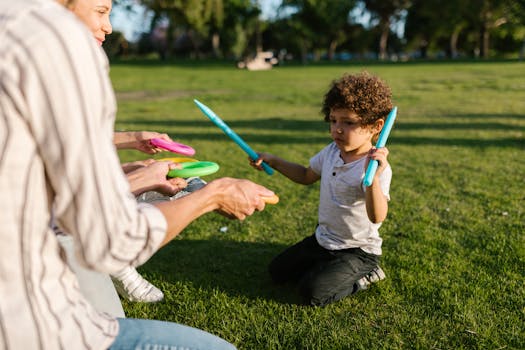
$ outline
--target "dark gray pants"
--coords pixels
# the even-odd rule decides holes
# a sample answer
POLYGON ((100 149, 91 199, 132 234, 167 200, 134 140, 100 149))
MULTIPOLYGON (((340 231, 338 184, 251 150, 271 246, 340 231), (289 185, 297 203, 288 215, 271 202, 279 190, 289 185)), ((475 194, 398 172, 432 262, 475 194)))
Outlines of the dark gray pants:
POLYGON ((359 248, 353 248, 341 250, 328 250, 318 245, 315 234, 288 248, 273 259, 269 266, 269 271, 275 283, 298 282, 300 292, 306 304, 317 306, 323 306, 341 299, 357 291, 355 282, 373 270, 379 263, 380 256, 367 253, 359 248))

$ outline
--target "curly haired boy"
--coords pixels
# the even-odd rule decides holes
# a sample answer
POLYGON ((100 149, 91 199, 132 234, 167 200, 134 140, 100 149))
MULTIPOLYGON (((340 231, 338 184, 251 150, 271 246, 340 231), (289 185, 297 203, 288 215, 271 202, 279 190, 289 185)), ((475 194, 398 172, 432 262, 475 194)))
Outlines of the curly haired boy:
POLYGON ((297 184, 309 185, 321 179, 317 227, 312 235, 285 250, 273 259, 268 267, 274 283, 297 282, 304 301, 308 305, 323 306, 367 288, 371 283, 386 278, 379 264, 382 241, 378 231, 388 212, 389 191, 392 174, 391 168, 387 160, 388 152, 386 148, 376 149, 373 145, 385 122, 386 117, 393 107, 390 88, 379 78, 364 72, 356 75, 345 74, 340 79, 333 81, 324 99, 321 111, 330 126, 331 143, 310 159, 308 168, 267 153, 260 153, 258 161, 252 161, 251 165, 260 171, 262 160, 297 184), (379 165, 371 186, 363 186, 364 173, 371 158, 377 160, 379 165))

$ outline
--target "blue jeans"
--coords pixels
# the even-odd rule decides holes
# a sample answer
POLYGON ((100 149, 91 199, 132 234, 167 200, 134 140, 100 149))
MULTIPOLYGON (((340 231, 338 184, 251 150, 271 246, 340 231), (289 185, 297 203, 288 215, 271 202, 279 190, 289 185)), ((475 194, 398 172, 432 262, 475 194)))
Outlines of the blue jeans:
POLYGON ((119 333, 109 350, 168 350, 236 350, 235 346, 216 336, 201 330, 187 326, 169 322, 153 320, 122 318, 118 318, 119 326, 119 333))

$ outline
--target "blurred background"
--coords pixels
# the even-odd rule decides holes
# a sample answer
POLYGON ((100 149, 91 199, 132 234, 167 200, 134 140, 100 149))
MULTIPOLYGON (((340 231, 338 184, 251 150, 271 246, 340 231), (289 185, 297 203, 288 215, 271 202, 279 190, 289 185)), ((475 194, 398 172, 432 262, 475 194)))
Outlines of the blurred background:
POLYGON ((256 58, 269 65, 281 65, 290 62, 302 63, 362 60, 397 61, 420 60, 475 59, 522 59, 525 55, 525 0, 273 0, 114 0, 112 19, 114 34, 107 37, 104 48, 111 59, 142 58, 163 60, 170 59, 221 60, 236 62, 241 69, 256 58))

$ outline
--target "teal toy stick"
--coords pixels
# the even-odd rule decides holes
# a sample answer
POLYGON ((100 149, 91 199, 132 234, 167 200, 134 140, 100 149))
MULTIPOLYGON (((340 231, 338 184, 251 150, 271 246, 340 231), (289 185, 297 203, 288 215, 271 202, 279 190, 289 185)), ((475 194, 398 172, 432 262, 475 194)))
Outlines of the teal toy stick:
MULTIPOLYGON (((204 114, 217 126, 239 146, 243 151, 245 151, 252 160, 256 161, 259 157, 255 151, 245 142, 218 116, 208 107, 197 100, 193 99, 195 103, 204 114)), ((274 171, 266 162, 262 162, 262 167, 268 175, 272 175, 274 171)))
MULTIPOLYGON (((384 125, 381 131, 376 144, 376 148, 380 148, 385 146, 389 135, 395 120, 397 113, 397 107, 394 107, 390 112, 387 117, 384 125)), ((378 160, 370 160, 364 178, 363 182, 366 187, 371 185, 377 169, 378 165, 378 160)))

